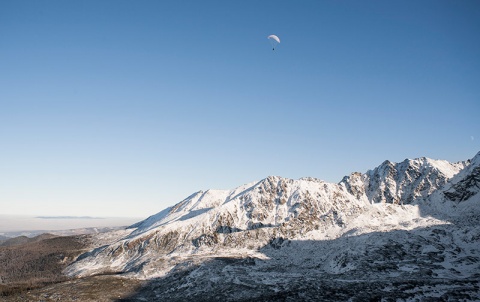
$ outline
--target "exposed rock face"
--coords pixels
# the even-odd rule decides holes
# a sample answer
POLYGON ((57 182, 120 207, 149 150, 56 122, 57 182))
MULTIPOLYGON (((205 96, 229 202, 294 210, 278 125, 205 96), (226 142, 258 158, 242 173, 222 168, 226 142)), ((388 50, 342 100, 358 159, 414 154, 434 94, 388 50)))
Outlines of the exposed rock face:
POLYGON ((372 203, 410 204, 418 199, 424 199, 443 186, 447 184, 448 180, 469 164, 469 161, 451 164, 445 161, 433 160, 426 158, 419 159, 411 160, 407 159, 400 163, 394 163, 386 161, 376 168, 367 172, 366 174, 354 173, 349 176, 344 178, 341 183, 345 185, 351 194, 360 199, 363 194, 372 203))
MULTIPOLYGON (((386 161, 376 168, 365 173, 352 173, 337 184, 327 183, 314 178, 290 179, 272 176, 257 182, 244 185, 232 190, 209 190, 195 193, 176 205, 132 226, 132 233, 113 244, 89 252, 68 268, 67 272, 72 275, 85 276, 98 273, 115 272, 142 278, 161 277, 178 270, 190 273, 193 266, 204 265, 214 258, 254 259, 252 263, 274 273, 293 271, 313 279, 328 276, 375 279, 400 277, 405 278, 477 278, 480 259, 479 224, 459 226, 422 214, 428 207, 433 214, 439 205, 456 220, 462 212, 480 213, 480 153, 471 161, 453 163, 423 158, 394 163, 386 161)), ((253 270, 259 274, 257 278, 275 278, 276 274, 260 277, 260 270, 253 270)))
POLYGON ((450 200, 459 202, 468 200, 475 195, 477 195, 480 190, 480 166, 475 166, 467 173, 457 182, 451 186, 451 188, 445 191, 444 190, 444 195, 450 200))

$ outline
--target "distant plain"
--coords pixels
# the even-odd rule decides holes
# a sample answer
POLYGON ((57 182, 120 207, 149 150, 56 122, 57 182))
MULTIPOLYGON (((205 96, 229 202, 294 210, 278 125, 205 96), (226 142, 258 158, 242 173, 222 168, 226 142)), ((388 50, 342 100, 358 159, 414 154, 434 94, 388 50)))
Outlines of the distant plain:
POLYGON ((137 222, 145 218, 146 217, 66 217, 62 216, 56 217, 36 216, 4 215, 0 215, 0 235, 2 235, 10 237, 23 235, 28 236, 33 236, 42 232, 71 230, 75 229, 96 228, 111 228, 123 226, 128 226, 137 222))

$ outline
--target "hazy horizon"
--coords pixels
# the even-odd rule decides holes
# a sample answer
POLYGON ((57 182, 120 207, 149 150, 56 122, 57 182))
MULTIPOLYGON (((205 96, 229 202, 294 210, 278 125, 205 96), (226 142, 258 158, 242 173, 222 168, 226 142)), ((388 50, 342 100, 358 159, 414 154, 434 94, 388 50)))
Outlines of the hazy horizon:
POLYGON ((75 217, 71 218, 59 217, 46 219, 37 216, 21 215, 6 215, 0 214, 0 234, 17 232, 48 231, 56 231, 86 228, 95 228, 128 226, 147 218, 145 217, 105 217, 89 218, 75 217))

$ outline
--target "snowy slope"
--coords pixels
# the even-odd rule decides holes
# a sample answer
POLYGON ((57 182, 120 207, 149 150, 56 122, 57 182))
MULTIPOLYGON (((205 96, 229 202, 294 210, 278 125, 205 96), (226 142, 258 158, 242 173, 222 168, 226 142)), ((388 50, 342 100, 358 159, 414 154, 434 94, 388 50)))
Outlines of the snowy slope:
POLYGON ((115 244, 93 252, 71 267, 70 273, 81 275, 105 271, 129 271, 140 275, 150 276, 150 270, 157 271, 156 261, 158 257, 173 253, 180 254, 188 254, 197 253, 204 250, 208 253, 218 249, 244 249, 252 251, 265 245, 274 238, 281 236, 292 238, 302 238, 310 232, 340 227, 351 217, 355 217, 366 209, 367 202, 352 197, 343 187, 337 184, 330 184, 313 178, 294 180, 277 177, 269 177, 259 182, 242 186, 230 191, 211 190, 195 193, 173 207, 163 211, 133 226, 134 230, 130 235, 115 244))
MULTIPOLYGON (((294 274, 315 279, 331 276, 337 278, 379 279, 392 278, 429 279, 448 278, 467 280, 478 278, 480 269, 480 229, 478 225, 480 202, 479 186, 480 152, 472 160, 457 163, 421 158, 395 163, 386 161, 376 168, 365 173, 352 173, 336 185, 313 178, 304 178, 296 180, 273 176, 229 190, 210 190, 196 192, 179 203, 132 226, 130 233, 116 242, 85 254, 66 270, 72 276, 86 276, 99 273, 118 273, 137 278, 167 277, 179 270, 194 274, 200 271, 209 276, 205 282, 221 282, 225 288, 243 278, 246 283, 262 284, 266 288, 271 285, 273 292, 275 278, 290 280, 294 274), (233 281, 218 281, 212 274, 226 274, 224 270, 217 271, 215 259, 250 259, 255 265, 248 270, 244 270, 245 261, 239 261, 233 272, 233 281)), ((196 295, 200 289, 192 290, 192 296, 196 295)), ((184 279, 177 282, 188 282, 184 279)))

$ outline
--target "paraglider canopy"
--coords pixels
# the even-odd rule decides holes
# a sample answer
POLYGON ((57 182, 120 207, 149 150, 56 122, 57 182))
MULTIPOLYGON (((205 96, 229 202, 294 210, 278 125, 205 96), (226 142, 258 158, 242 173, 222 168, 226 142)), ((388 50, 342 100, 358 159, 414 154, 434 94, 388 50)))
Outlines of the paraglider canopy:
POLYGON ((278 36, 271 34, 273 35, 269 35, 267 38, 271 44, 273 49, 274 51, 275 49, 275 48, 280 42, 280 40, 278 36))

